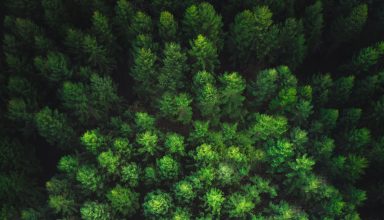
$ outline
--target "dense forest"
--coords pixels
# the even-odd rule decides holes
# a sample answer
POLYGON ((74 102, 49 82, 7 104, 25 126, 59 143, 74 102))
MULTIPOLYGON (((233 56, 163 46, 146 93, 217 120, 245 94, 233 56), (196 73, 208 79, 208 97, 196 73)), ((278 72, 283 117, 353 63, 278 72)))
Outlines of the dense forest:
POLYGON ((151 219, 197 220, 222 219, 282 220, 384 219, 384 1, 380 0, 134 0, 2 0, 0 4, 0 38, 0 216, 1 220, 27 220, 64 219, 68 220, 151 219))

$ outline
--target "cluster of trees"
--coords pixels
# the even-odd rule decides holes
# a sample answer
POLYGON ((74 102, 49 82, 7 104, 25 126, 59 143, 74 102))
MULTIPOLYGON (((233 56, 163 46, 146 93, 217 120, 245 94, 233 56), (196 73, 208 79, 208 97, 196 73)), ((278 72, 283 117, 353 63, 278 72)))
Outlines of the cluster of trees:
POLYGON ((3 7, 5 11, 1 28, 2 44, 0 71, 0 145, 0 219, 83 219, 87 220, 130 219, 372 219, 383 217, 384 161, 384 38, 372 30, 382 30, 384 4, 378 0, 333 1, 329 0, 300 1, 270 0, 187 1, 159 0, 76 1, 52 0, 33 1, 5 0, 3 7))

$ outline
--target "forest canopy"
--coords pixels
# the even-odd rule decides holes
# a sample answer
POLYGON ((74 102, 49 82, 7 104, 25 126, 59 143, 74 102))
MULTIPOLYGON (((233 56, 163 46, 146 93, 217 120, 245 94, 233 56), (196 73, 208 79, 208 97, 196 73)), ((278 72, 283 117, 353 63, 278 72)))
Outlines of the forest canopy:
POLYGON ((95 0, 4 0, 0 5, 1 26, 0 75, 0 219, 32 220, 43 219, 99 220, 120 219, 172 219, 176 220, 243 219, 261 220, 382 219, 384 212, 384 2, 377 0, 224 0, 184 0, 115 0, 111 1, 95 0))

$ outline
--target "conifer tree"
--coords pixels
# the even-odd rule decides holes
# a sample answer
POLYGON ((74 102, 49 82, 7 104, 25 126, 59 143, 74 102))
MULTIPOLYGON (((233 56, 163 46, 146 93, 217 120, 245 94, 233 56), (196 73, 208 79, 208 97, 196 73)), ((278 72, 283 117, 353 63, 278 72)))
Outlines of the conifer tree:
POLYGON ((183 26, 186 39, 196 39, 200 35, 205 36, 208 41, 212 42, 213 46, 219 51, 223 48, 223 31, 222 29, 223 25, 221 16, 217 13, 212 5, 208 3, 204 2, 197 5, 192 5, 186 9, 184 17, 182 21, 183 26))
POLYGON ((188 51, 192 61, 192 66, 191 64, 192 70, 193 72, 202 71, 204 71, 213 72, 219 63, 217 51, 217 49, 207 38, 202 35, 198 35, 197 38, 190 42, 190 47, 192 48, 188 51))

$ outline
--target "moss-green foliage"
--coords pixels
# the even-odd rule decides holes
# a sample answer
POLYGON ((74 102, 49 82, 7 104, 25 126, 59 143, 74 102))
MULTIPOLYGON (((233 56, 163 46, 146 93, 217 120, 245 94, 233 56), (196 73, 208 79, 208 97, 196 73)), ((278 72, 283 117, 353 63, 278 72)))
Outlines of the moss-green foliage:
POLYGON ((327 1, 263 0, 193 1, 160 0, 76 1, 52 0, 31 1, 23 0, 5 0, 0 9, 1 20, 0 83, 0 176, 0 219, 184 219, 377 219, 383 216, 384 116, 383 27, 382 11, 384 4, 378 0, 327 1))

